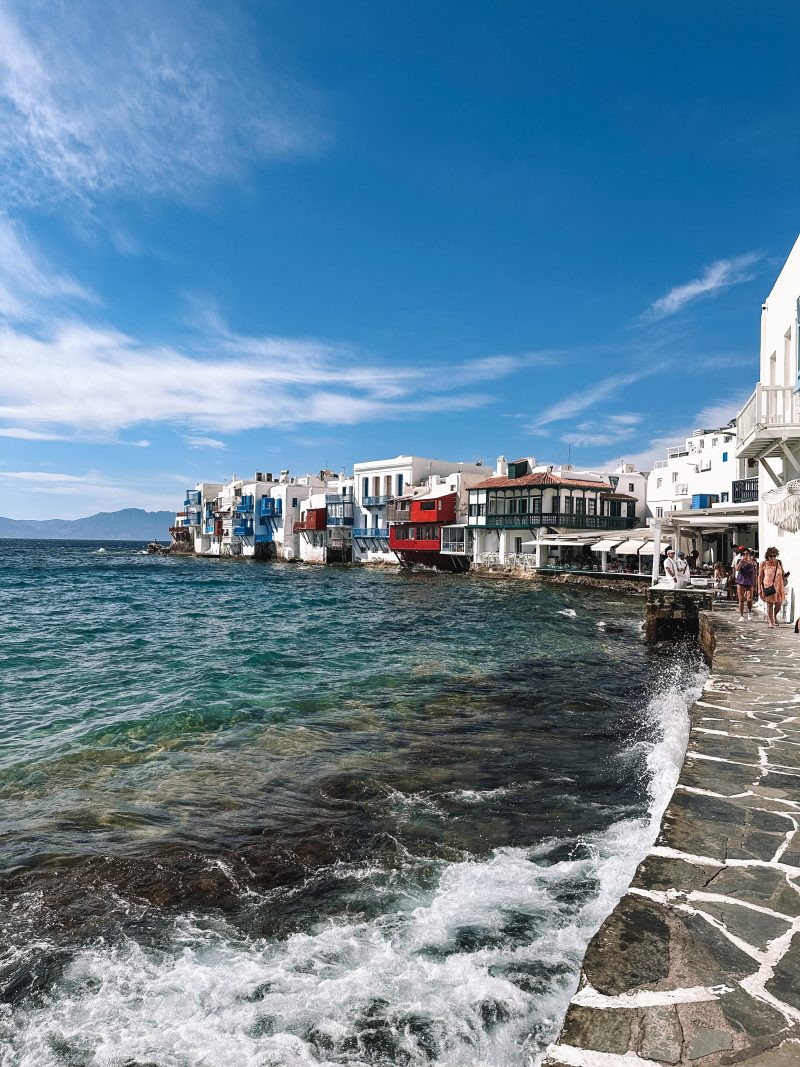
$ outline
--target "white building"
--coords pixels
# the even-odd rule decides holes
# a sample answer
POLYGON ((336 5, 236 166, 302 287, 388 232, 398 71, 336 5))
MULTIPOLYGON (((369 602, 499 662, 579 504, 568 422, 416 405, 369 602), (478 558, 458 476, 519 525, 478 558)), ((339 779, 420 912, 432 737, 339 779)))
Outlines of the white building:
POLYGON ((615 473, 576 470, 572 465, 540 465, 533 456, 509 462, 500 455, 494 474, 477 484, 470 491, 468 524, 472 529, 472 557, 477 564, 538 567, 558 564, 571 554, 583 556, 588 565, 605 567, 613 547, 633 541, 635 555, 645 546, 645 532, 639 541, 629 532, 644 526, 645 512, 646 477, 628 464, 621 464, 615 473), (597 561, 590 556, 597 545, 597 561))
POLYGON ((428 486, 432 477, 446 478, 459 473, 485 476, 487 470, 480 464, 466 464, 407 455, 402 455, 389 459, 359 462, 354 465, 353 476, 356 516, 353 534, 353 561, 366 563, 385 562, 396 563, 396 557, 389 547, 389 533, 388 510, 396 499, 410 496, 428 486))
POLYGON ((655 519, 665 518, 672 511, 710 508, 718 504, 732 504, 753 503, 757 497, 757 469, 755 461, 736 458, 737 434, 735 419, 725 426, 714 429, 697 429, 683 444, 668 448, 666 458, 655 461, 647 480, 647 504, 649 516, 655 519))
POLYGON ((739 543, 754 547, 757 540, 757 469, 755 460, 737 457, 737 434, 736 419, 721 428, 697 430, 681 444, 667 449, 667 458, 656 461, 648 478, 647 497, 650 524, 661 526, 665 543, 690 552, 696 549, 700 564, 710 565, 719 560, 729 564, 739 543))
POLYGON ((297 537, 299 559, 309 563, 348 563, 352 561, 353 547, 353 525, 355 521, 355 507, 352 478, 347 478, 344 473, 338 476, 329 471, 321 471, 319 477, 323 487, 310 493, 301 503, 299 518, 294 524, 294 532, 297 537))
POLYGON ((760 346, 760 376, 754 392, 737 416, 738 434, 737 457, 758 463, 759 515, 759 548, 761 556, 770 545, 777 547, 786 570, 792 572, 787 598, 785 616, 793 620, 798 614, 800 571, 800 395, 798 391, 800 330, 800 238, 798 238, 768 297, 762 306, 760 346))
POLYGON ((200 555, 293 560, 300 558, 299 536, 294 527, 300 516, 301 505, 311 493, 324 487, 324 481, 315 475, 293 478, 287 469, 276 478, 270 473, 257 472, 252 479, 233 478, 225 483, 199 483, 195 490, 188 492, 184 507, 194 541, 195 552, 200 555))

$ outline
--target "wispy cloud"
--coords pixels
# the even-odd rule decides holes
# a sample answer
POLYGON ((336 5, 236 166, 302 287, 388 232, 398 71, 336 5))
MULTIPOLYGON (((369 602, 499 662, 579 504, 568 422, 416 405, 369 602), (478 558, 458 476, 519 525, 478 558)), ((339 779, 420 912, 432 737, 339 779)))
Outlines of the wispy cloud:
POLYGON ((541 411, 527 429, 533 433, 538 433, 544 427, 552 423, 572 418, 598 403, 614 397, 625 387, 655 372, 657 368, 647 366, 639 369, 605 378, 584 389, 579 390, 565 397, 541 411))
POLYGON ((94 296, 73 278, 52 269, 27 239, 22 228, 0 213, 0 318, 15 321, 30 321, 39 317, 42 303, 46 302, 52 314, 53 305, 65 302, 95 300, 94 296))
POLYGON ((310 424, 343 425, 372 421, 416 418, 432 412, 464 411, 484 405, 492 398, 486 389, 468 393, 459 387, 465 382, 481 382, 513 373, 527 358, 464 362, 457 382, 447 366, 433 363, 400 370, 361 355, 355 360, 351 348, 316 340, 273 337, 228 339, 220 356, 217 338, 198 338, 194 350, 149 345, 113 329, 73 321, 57 323, 40 336, 8 324, 0 328, 0 361, 5 369, 0 385, 0 422, 18 437, 21 429, 32 439, 45 436, 102 437, 115 441, 123 430, 160 422, 182 431, 191 447, 218 448, 225 445, 216 435, 263 428, 284 429, 310 424))
POLYGON ((203 2, 141 0, 133 5, 84 0, 79 4, 0 2, 0 185, 7 203, 68 197, 86 200, 104 192, 182 197, 207 181, 239 177, 250 162, 296 155, 315 150, 324 139, 312 115, 315 108, 310 92, 281 75, 270 74, 253 46, 247 26, 231 4, 221 9, 203 2))
POLYGON ((752 268, 764 258, 761 252, 750 252, 734 258, 717 260, 706 267, 700 276, 690 281, 675 287, 654 302, 642 317, 642 321, 652 321, 664 319, 680 311, 691 302, 703 296, 713 295, 728 287, 751 280, 754 276, 752 268))
POLYGON ((208 436, 194 435, 188 435, 184 437, 185 442, 193 449, 225 449, 226 445, 224 441, 208 436))
POLYGON ((620 413, 605 416, 600 420, 579 422, 571 431, 562 434, 561 441, 577 447, 593 447, 609 445, 629 438, 635 435, 639 424, 642 420, 642 415, 634 413, 620 413))

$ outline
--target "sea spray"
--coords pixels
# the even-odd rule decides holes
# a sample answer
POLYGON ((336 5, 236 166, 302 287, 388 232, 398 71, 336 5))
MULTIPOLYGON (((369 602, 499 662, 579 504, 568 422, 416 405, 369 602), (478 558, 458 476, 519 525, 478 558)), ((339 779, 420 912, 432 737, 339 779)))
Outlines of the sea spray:
POLYGON ((12 577, 0 594, 15 605, 7 645, 11 692, 26 692, 25 714, 9 700, 0 723, 5 750, 0 789, 10 808, 4 862, 6 1010, 0 1022, 2 1067, 253 1065, 336 1064, 533 1065, 559 1028, 588 940, 618 899, 652 840, 682 759, 692 690, 692 662, 670 674, 641 643, 639 605, 603 594, 449 578, 157 560, 113 548, 103 556, 52 544, 6 559, 12 577), (65 619, 43 633, 36 605, 58 594, 65 619))

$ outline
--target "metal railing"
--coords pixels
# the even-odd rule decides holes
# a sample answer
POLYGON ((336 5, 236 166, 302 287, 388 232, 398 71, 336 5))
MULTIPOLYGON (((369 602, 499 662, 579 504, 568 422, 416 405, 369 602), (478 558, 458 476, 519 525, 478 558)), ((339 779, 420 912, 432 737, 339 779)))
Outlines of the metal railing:
POLYGON ((354 538, 367 538, 384 539, 388 540, 389 536, 389 529, 367 528, 354 528, 352 532, 354 538))
POLYGON ((739 413, 736 419, 739 449, 743 447, 757 432, 774 427, 800 426, 800 399, 792 386, 765 386, 759 383, 753 393, 739 413))
POLYGON ((732 481, 732 503, 743 503, 756 502, 758 499, 758 485, 759 481, 758 477, 743 479, 732 481))
POLYGON ((362 505, 367 507, 382 506, 387 504, 392 498, 390 495, 380 495, 378 496, 364 496, 362 500, 362 505))
MULTIPOLYGON (((605 516, 578 514, 541 512, 527 515, 486 515, 485 526, 494 528, 525 529, 543 526, 561 527, 575 529, 623 530, 635 528, 640 522, 636 517, 618 516, 605 516)), ((479 526, 478 517, 470 516, 469 526, 479 526)))

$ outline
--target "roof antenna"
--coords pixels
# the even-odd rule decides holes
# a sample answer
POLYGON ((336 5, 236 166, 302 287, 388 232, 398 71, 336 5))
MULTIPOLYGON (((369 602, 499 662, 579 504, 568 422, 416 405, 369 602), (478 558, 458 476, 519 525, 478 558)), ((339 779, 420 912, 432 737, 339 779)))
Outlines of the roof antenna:
POLYGON ((571 451, 572 445, 570 441, 568 444, 568 466, 571 466, 571 451))

